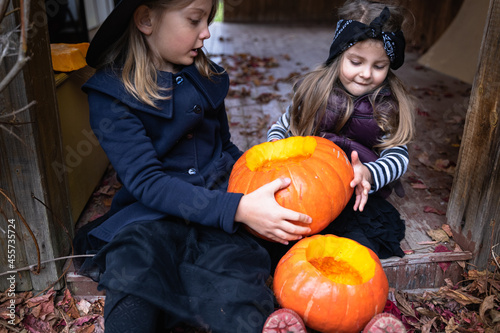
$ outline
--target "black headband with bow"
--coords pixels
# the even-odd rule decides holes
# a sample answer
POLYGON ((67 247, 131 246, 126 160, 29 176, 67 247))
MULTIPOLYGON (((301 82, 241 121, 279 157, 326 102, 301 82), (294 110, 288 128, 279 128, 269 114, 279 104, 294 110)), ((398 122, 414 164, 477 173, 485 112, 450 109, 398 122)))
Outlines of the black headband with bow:
POLYGON ((396 69, 402 66, 404 62, 405 42, 403 31, 391 32, 383 32, 382 28, 385 22, 390 18, 390 10, 386 6, 379 16, 372 21, 369 25, 353 20, 339 20, 326 64, 328 65, 338 56, 347 49, 356 43, 368 39, 377 39, 382 41, 387 55, 390 61, 390 68, 396 69))

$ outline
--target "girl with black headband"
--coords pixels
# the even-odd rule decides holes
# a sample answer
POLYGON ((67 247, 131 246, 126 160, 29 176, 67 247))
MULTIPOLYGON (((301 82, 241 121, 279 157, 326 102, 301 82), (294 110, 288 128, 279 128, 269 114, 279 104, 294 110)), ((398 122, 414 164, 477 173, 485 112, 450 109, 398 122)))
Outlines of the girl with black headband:
MULTIPOLYGON (((287 110, 268 131, 268 142, 292 136, 315 135, 325 137, 340 146, 351 159, 354 170, 354 178, 350 186, 356 189, 353 197, 340 216, 320 233, 331 234, 352 239, 370 248, 381 258, 405 255, 399 244, 405 233, 405 225, 398 211, 385 199, 394 189, 399 196, 405 195, 398 180, 406 171, 409 160, 407 145, 412 139, 414 132, 413 114, 414 108, 413 100, 402 83, 392 71, 404 64, 405 38, 401 30, 404 19, 401 8, 367 0, 348 0, 339 11, 339 19, 326 62, 302 77, 295 86, 292 103, 287 110)), ((286 246, 269 242, 264 243, 271 255, 273 270, 279 260, 293 244, 286 246)), ((268 325, 277 326, 281 317, 273 314, 263 332, 275 332, 268 325)), ((279 325, 287 325, 284 319, 279 325)))
POLYGON ((414 135, 413 113, 414 109, 413 99, 393 71, 404 64, 405 39, 401 29, 404 19, 401 8, 367 0, 349 0, 339 11, 339 19, 327 60, 316 69, 304 75, 295 85, 292 103, 287 110, 268 131, 268 141, 299 135, 315 135, 328 138, 342 148, 350 158, 356 175, 351 184, 356 193, 344 211, 323 233, 332 233, 353 239, 370 248, 382 258, 405 255, 399 245, 404 235, 405 225, 396 209, 384 199, 394 190, 399 195, 404 195, 399 179, 406 171, 409 160, 407 145, 414 135))

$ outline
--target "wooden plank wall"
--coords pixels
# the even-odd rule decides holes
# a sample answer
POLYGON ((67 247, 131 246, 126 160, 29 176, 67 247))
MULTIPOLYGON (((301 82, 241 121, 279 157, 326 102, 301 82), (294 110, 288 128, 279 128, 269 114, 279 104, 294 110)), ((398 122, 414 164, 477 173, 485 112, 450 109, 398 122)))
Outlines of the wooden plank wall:
MULTIPOLYGON (((473 263, 484 268, 490 260, 492 247, 500 243, 500 132, 498 125, 500 114, 500 50, 498 46, 500 38, 500 0, 491 0, 485 32, 480 53, 479 67, 473 84, 458 163, 447 211, 447 217, 450 225, 455 233, 454 237, 464 250, 470 251, 474 254, 473 263)), ((496 255, 500 255, 500 246, 496 246, 496 255)))
MULTIPOLYGON (((20 140, 7 132, 0 130, 0 153, 1 159, 0 186, 17 207, 29 226, 28 230, 3 195, 0 199, 0 227, 4 232, 8 230, 9 220, 13 220, 16 228, 15 261, 12 268, 7 258, 7 233, 0 234, 0 273, 38 263, 38 255, 42 261, 69 254, 71 241, 65 231, 72 232, 67 189, 67 182, 59 180, 55 171, 52 167, 53 163, 63 163, 57 104, 55 93, 55 86, 50 57, 49 42, 47 27, 39 18, 45 16, 45 2, 31 2, 30 22, 34 22, 28 38, 27 53, 31 58, 21 72, 0 96, 0 115, 4 116, 2 120, 16 125, 11 127, 20 140), (36 103, 28 110, 9 117, 5 116, 26 106, 32 102, 36 103)), ((16 291, 30 290, 41 291, 57 281, 61 275, 63 262, 43 264, 40 272, 34 273, 24 271, 16 275, 16 291)), ((19 11, 13 11, 2 23, 2 31, 11 31, 19 27, 19 11)), ((13 66, 14 56, 0 65, 0 75, 4 75, 13 66)), ((4 277, 0 282, 0 290, 5 290, 7 281, 4 277)), ((19 7, 20 1, 13 1, 15 7, 19 7)))
MULTIPOLYGON (((224 0, 224 21, 235 23, 309 23, 334 25, 336 21, 336 11, 346 0, 228 0, 224 0)), ((426 51, 439 37, 444 32, 458 12, 464 0, 400 0, 399 3, 409 10, 408 26, 405 31, 407 39, 409 45, 426 51)))

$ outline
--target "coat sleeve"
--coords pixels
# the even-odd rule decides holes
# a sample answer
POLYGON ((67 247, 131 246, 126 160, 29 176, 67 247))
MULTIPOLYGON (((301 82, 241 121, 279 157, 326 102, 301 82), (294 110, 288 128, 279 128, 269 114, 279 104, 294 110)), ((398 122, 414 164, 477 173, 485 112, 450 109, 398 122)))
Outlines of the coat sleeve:
POLYGON ((219 111, 219 120, 221 128, 220 132, 221 132, 222 143, 223 145, 223 150, 228 152, 232 156, 235 161, 243 154, 241 150, 231 141, 231 137, 228 120, 226 111, 224 103, 223 103, 219 111))
POLYGON ((197 186, 164 172, 162 164, 142 123, 133 113, 129 112, 127 106, 118 102, 112 97, 94 90, 88 92, 90 111, 90 122, 92 128, 126 190, 138 201, 145 206, 160 212, 182 218, 187 221, 198 223, 219 228, 231 233, 236 231, 237 225, 234 221, 234 216, 242 194, 212 191, 201 186, 197 186))

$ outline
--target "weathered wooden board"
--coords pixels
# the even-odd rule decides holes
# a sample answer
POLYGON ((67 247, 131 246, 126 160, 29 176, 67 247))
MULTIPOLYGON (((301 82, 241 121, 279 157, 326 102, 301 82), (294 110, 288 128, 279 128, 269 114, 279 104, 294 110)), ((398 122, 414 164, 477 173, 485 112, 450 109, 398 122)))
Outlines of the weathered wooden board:
POLYGON ((500 34, 500 0, 491 0, 487 22, 480 53, 479 67, 474 81, 457 168, 447 212, 449 223, 456 234, 456 238, 464 250, 471 251, 474 255, 474 263, 480 267, 485 267, 488 263, 492 246, 500 242, 500 181, 500 133, 498 122, 500 115, 500 50, 499 46, 500 34))
MULTIPOLYGON (((31 58, 22 71, 9 86, 6 91, 8 103, 2 111, 3 114, 18 110, 35 100, 36 104, 28 110, 6 119, 19 125, 14 127, 20 140, 7 133, 2 133, 1 156, 2 160, 2 180, 9 179, 4 183, 0 184, 18 208, 32 231, 37 241, 38 247, 29 232, 24 226, 20 218, 7 208, 0 218, 1 227, 6 230, 5 226, 9 219, 15 219, 17 235, 15 268, 20 268, 28 264, 37 264, 39 255, 42 261, 52 259, 69 252, 71 239, 66 233, 71 231, 66 180, 60 181, 51 166, 54 161, 62 163, 61 139, 53 73, 51 66, 49 43, 47 29, 44 24, 34 24, 29 35, 27 49, 28 54, 31 58)), ((42 266, 39 274, 19 273, 17 280, 17 291, 29 289, 43 290, 56 282, 62 274, 61 267, 63 263, 49 263, 42 266)), ((30 16, 32 23, 45 16, 45 6, 43 2, 32 2, 30 16)), ((19 26, 18 12, 14 11, 2 24, 6 32, 19 26)), ((12 64, 12 59, 7 60, 11 61, 4 64, 5 72, 12 64)), ((1 265, 0 271, 7 271, 11 268, 1 265)), ((9 206, 2 198, 2 208, 9 206)), ((18 6, 20 1, 13 1, 18 6)), ((7 253, 2 249, 1 254, 7 253)))
POLYGON ((382 260, 382 265, 388 278, 390 287, 400 290, 404 290, 434 288, 438 288, 445 285, 445 279, 450 279, 454 284, 462 280, 463 267, 459 264, 465 265, 465 262, 472 258, 471 252, 450 252, 448 253, 433 253, 415 254, 407 255, 403 258, 391 258, 382 260))

